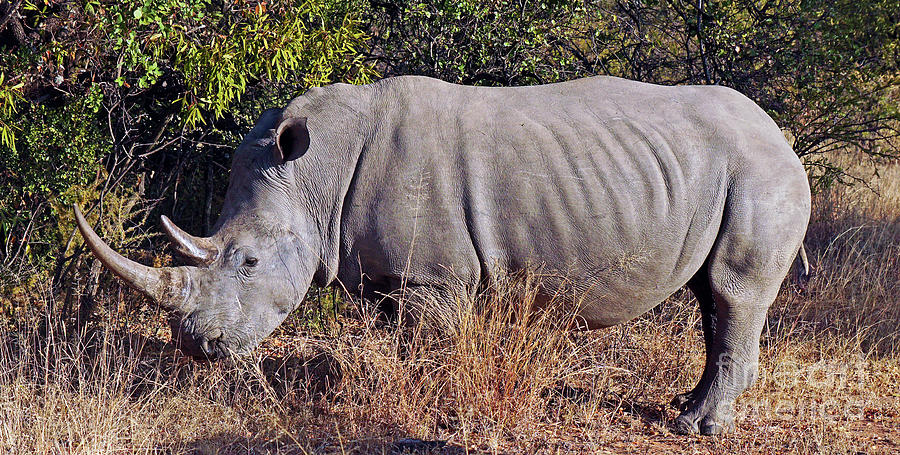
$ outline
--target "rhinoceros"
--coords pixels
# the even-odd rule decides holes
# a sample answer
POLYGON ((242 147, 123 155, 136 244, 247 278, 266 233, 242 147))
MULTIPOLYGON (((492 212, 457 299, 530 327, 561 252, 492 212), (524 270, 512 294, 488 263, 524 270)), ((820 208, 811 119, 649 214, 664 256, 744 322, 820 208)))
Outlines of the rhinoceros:
POLYGON ((705 369, 696 387, 673 400, 682 411, 674 423, 677 432, 715 434, 733 427, 734 401, 757 377, 760 338, 766 314, 803 243, 810 212, 810 189, 804 168, 774 121, 755 103, 734 90, 719 86, 661 86, 610 77, 595 77, 540 86, 488 88, 456 85, 425 77, 404 76, 362 86, 337 84, 311 89, 281 109, 267 109, 236 150, 221 215, 208 237, 193 237, 162 216, 162 226, 189 265, 154 269, 129 260, 110 249, 91 229, 76 206, 76 219, 87 244, 109 270, 180 318, 178 329, 197 353, 210 357, 249 352, 300 304, 312 282, 324 287, 338 281, 351 292, 389 293, 400 288, 471 293, 498 274, 540 267, 548 295, 564 282, 583 297, 577 315, 587 328, 606 327, 634 319, 686 285, 699 302, 706 353, 705 369))

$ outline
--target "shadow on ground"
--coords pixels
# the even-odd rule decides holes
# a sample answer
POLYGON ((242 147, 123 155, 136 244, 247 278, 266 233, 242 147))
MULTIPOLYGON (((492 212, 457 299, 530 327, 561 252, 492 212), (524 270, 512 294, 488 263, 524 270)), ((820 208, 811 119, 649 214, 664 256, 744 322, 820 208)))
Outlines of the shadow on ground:
POLYGON ((557 406, 564 401, 577 405, 584 405, 592 401, 597 401, 601 408, 613 411, 618 410, 635 418, 647 425, 653 425, 671 429, 671 423, 667 417, 664 405, 660 403, 642 402, 621 397, 611 392, 598 395, 590 390, 559 383, 556 387, 543 391, 542 396, 547 399, 550 406, 557 406))
POLYGON ((193 455, 270 454, 276 453, 281 454, 371 454, 400 455, 404 454, 439 455, 457 455, 478 452, 467 451, 462 447, 442 441, 426 441, 415 439, 403 438, 388 442, 381 440, 353 440, 334 442, 300 441, 285 437, 273 439, 243 437, 233 434, 224 433, 210 438, 199 439, 188 444, 188 453, 193 455))

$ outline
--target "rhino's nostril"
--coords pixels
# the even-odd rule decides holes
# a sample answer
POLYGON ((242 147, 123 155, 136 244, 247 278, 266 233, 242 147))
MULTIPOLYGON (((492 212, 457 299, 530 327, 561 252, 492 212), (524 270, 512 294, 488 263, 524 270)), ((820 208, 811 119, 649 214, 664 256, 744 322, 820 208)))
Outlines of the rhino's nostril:
POLYGON ((217 329, 218 330, 212 331, 205 335, 200 337, 200 348, 202 353, 208 358, 213 359, 225 356, 226 350, 223 338, 224 335, 222 331, 217 329))
POLYGON ((210 340, 219 340, 223 337, 223 333, 221 329, 212 329, 206 334, 206 338, 210 340))

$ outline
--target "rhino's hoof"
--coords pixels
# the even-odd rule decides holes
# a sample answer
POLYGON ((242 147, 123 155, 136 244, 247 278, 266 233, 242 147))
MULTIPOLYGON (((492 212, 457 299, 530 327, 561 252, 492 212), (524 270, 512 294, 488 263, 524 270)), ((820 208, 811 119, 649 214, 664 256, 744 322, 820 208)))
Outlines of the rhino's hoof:
POLYGON ((673 424, 673 430, 678 434, 689 435, 698 434, 711 436, 724 434, 729 432, 734 428, 733 419, 715 419, 708 416, 699 421, 685 414, 681 414, 675 420, 673 424))
POLYGON ((688 409, 689 406, 693 399, 693 391, 688 391, 675 396, 670 403, 672 407, 682 412, 688 409))
POLYGON ((674 432, 678 434, 685 435, 697 434, 699 430, 697 423, 691 419, 682 414, 677 417, 673 423, 673 428, 674 432))

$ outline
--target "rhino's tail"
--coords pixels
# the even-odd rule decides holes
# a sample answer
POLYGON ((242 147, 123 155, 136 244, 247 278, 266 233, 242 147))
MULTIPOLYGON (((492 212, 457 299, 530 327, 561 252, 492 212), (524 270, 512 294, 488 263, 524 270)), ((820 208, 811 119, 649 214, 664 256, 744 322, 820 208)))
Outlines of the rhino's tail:
POLYGON ((810 271, 810 265, 805 247, 801 241, 797 257, 800 261, 800 265, 801 267, 796 275, 796 282, 801 293, 807 292, 807 286, 811 278, 810 271))
POLYGON ((803 269, 802 276, 808 279, 810 272, 810 267, 805 247, 802 242, 799 249, 799 256, 803 269))

